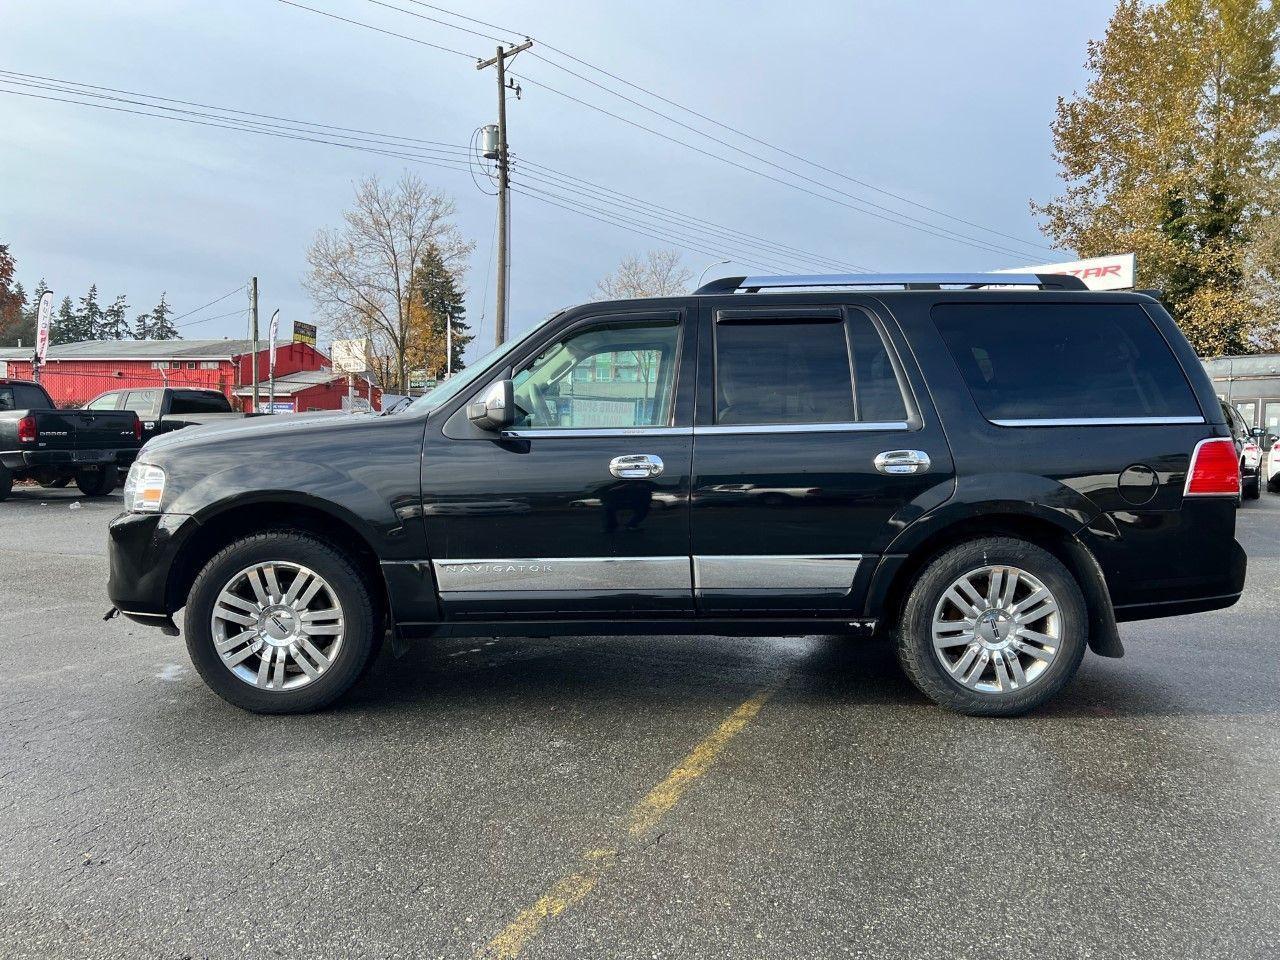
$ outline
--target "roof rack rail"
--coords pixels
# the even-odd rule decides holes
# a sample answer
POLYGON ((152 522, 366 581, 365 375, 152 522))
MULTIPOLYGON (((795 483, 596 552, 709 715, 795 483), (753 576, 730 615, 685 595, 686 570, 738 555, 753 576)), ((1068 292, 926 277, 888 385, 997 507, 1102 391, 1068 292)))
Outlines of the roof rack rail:
POLYGON ((764 289, 829 287, 900 286, 909 290, 938 290, 945 286, 976 288, 988 286, 1035 286, 1041 289, 1064 290, 1088 290, 1081 278, 1065 274, 1007 273, 861 273, 856 274, 760 276, 726 277, 711 281, 693 292, 700 295, 733 293, 739 291, 754 293, 764 289))

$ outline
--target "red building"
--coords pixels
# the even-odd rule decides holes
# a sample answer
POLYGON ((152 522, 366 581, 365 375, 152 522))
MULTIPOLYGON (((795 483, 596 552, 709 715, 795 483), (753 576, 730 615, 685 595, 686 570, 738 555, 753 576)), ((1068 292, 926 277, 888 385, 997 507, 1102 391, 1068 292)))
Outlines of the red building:
MULTIPOLYGON (((128 387, 171 386, 215 389, 227 396, 238 409, 252 410, 251 388, 254 358, 251 340, 209 340, 121 341, 89 341, 51 346, 38 378, 60 407, 80 406, 104 391, 128 387)), ((296 411, 342 409, 347 392, 347 376, 333 373, 329 358, 308 344, 295 342, 277 347, 276 377, 278 402, 294 402, 296 411), (298 383, 294 376, 306 374, 305 383, 298 383)), ((0 348, 0 377, 32 380, 31 348, 0 348)), ((261 402, 265 408, 269 373, 269 351, 263 347, 257 354, 261 402)), ((358 376, 355 391, 375 409, 380 409, 381 390, 358 376)))

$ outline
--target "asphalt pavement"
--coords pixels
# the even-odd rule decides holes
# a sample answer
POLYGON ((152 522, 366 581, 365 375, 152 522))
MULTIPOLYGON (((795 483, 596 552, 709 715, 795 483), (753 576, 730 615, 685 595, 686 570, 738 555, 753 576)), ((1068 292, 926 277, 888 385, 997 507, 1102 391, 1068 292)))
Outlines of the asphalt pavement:
POLYGON ((253 717, 210 694, 191 668, 181 641, 121 620, 105 622, 105 528, 120 500, 88 501, 72 491, 20 489, 0 509, 0 957, 683 958, 1266 958, 1280 953, 1280 496, 1267 494, 1241 511, 1238 536, 1250 555, 1247 595, 1229 611, 1124 625, 1125 659, 1086 658, 1079 676, 1053 704, 1021 720, 968 719, 931 706, 906 683, 884 644, 823 637, 772 639, 655 637, 462 640, 420 645, 399 660, 385 651, 371 675, 334 709, 307 717, 253 717))

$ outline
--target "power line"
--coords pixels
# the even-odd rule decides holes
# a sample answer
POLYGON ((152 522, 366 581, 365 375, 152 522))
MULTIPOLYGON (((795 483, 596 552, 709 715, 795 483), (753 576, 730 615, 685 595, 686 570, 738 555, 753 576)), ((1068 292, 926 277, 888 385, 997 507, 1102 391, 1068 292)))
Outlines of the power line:
POLYGON ((242 284, 240 286, 212 301, 178 316, 173 318, 171 322, 177 323, 176 321, 183 319, 210 307, 244 290, 246 285, 242 284))
POLYGON ((644 222, 659 221, 655 227, 674 234, 686 236, 723 247, 726 254, 731 253, 736 256, 746 255, 767 258, 797 272, 812 272, 815 266, 814 261, 800 259, 767 249, 763 249, 742 241, 735 241, 719 236, 709 235, 695 227, 671 217, 653 213, 633 205, 601 198, 548 178, 527 171, 512 179, 530 187, 552 188, 569 194, 575 201, 590 207, 588 203, 605 204, 612 216, 644 217, 644 222))
MULTIPOLYGON (((173 120, 214 128, 253 133, 312 143, 344 147, 381 156, 386 156, 445 169, 461 171, 468 170, 467 161, 436 157, 427 158, 402 151, 416 149, 408 145, 396 145, 399 149, 377 149, 367 145, 370 141, 359 138, 343 138, 360 140, 359 144, 342 142, 300 131, 293 127, 237 119, 195 109, 179 109, 149 102, 155 100, 198 106, 206 110, 232 112, 232 108, 159 97, 149 94, 53 78, 40 78, 40 82, 10 79, 14 76, 32 76, 11 71, 0 71, 0 84, 69 94, 80 99, 51 96, 9 89, 0 85, 0 92, 39 99, 80 105, 160 119, 173 120), (96 90, 106 90, 129 95, 125 97, 92 92, 96 90), (110 105, 125 103, 142 109, 110 105), (88 102, 92 100, 108 100, 112 103, 88 102), (70 89, 74 87, 83 87, 87 89, 70 89)), ((716 224, 707 229, 708 222, 653 204, 661 210, 695 222, 683 226, 685 238, 690 233, 713 234, 698 237, 696 242, 721 248, 721 253, 738 255, 737 250, 726 247, 727 238, 722 234, 737 232, 716 224)), ((350 130, 354 129, 285 117, 274 117, 282 123, 350 130)), ((640 198, 620 195, 635 203, 623 203, 622 206, 635 208, 635 204, 648 204, 640 198)), ((543 171, 554 177, 571 177, 548 167, 543 171)), ((618 201, 606 197, 591 197, 595 201, 618 205, 618 201)), ((560 189, 570 189, 570 185, 551 180, 550 184, 560 189)), ((634 233, 632 227, 613 221, 608 222, 634 233)), ((274 116, 269 114, 254 114, 249 111, 236 111, 243 115, 274 116)), ((764 243, 760 238, 743 235, 751 241, 764 243)), ((359 131, 376 137, 383 136, 372 131, 359 131)), ((743 241, 733 240, 735 246, 741 246, 743 241)), ((780 251, 770 250, 771 255, 779 255, 780 251)), ((468 148, 457 146, 458 150, 465 152, 468 148)), ((534 170, 532 176, 540 176, 539 171, 534 170)), ((628 217, 628 222, 633 225, 637 222, 628 217)), ((573 190, 581 189, 576 185, 572 185, 573 190)), ((644 211, 632 209, 632 213, 644 211)), ((345 136, 339 133, 330 136, 345 136)), ((199 308, 188 315, 199 312, 199 308)), ((805 254, 811 260, 813 255, 805 254)))
MULTIPOLYGON (((901 220, 895 217, 836 198, 722 156, 611 111, 524 75, 515 75, 521 81, 548 91, 673 143, 773 182, 864 214, 941 239, 960 243, 983 251, 1022 258, 1027 254, 955 234, 940 227, 934 229, 901 220)), ((868 202, 855 199, 859 204, 868 202)), ((823 187, 834 192, 833 188, 823 187)))
MULTIPOLYGON (((825 165, 758 137, 667 97, 539 39, 539 45, 571 61, 737 136, 846 181, 949 220, 975 228, 1024 246, 1051 251, 1055 249, 1042 243, 1026 240, 911 199, 825 165)), ((910 217, 906 214, 842 191, 759 156, 644 104, 534 51, 531 56, 588 84, 690 131, 775 168, 807 181, 906 219, 952 233, 948 228, 910 217)), ((423 0, 406 0, 416 5, 511 34, 528 35, 476 19, 423 0)), ((490 36, 411 11, 400 10, 409 15, 480 36, 490 36)), ((369 0, 392 9, 401 9, 377 0, 369 0)), ((1026 255, 1017 251, 1002 250, 1017 255, 1026 255)))
POLYGON ((200 318, 181 324, 172 324, 176 328, 183 328, 194 325, 234 316, 244 316, 248 311, 246 307, 214 316, 200 318))
POLYGON ((414 144, 447 148, 455 152, 462 149, 459 145, 400 135, 314 122, 179 99, 171 98, 106 86, 0 69, 0 75, 51 83, 137 97, 143 97, 147 99, 256 118, 334 131, 369 135, 387 141, 399 140, 414 144))
POLYGON ((217 123, 185 117, 154 113, 101 103, 96 103, 0 88, 0 93, 37 99, 92 107, 110 111, 182 122, 207 127, 254 133, 286 139, 342 147, 363 152, 402 159, 444 169, 465 172, 466 168, 463 161, 448 161, 442 158, 430 159, 417 155, 413 155, 318 138, 294 135, 232 123, 217 123))
POLYGON ((809 262, 824 264, 839 270, 870 271, 868 267, 816 253, 744 232, 621 192, 516 155, 515 160, 517 167, 532 168, 534 172, 548 175, 554 180, 566 180, 565 187, 574 186, 587 192, 601 195, 605 199, 617 197, 690 222, 708 229, 758 244, 784 256, 796 255, 809 262))
POLYGON ((473 61, 480 59, 474 55, 417 38, 397 33, 365 23, 343 17, 338 15, 289 0, 277 0, 283 4, 343 22, 416 43, 430 48, 464 57, 473 61))
MULTIPOLYGON (((63 93, 99 100, 130 104, 164 112, 167 119, 182 119, 178 116, 168 117, 170 113, 198 117, 249 132, 269 132, 279 134, 302 134, 298 139, 321 136, 316 131, 299 128, 317 125, 302 121, 284 118, 284 123, 269 123, 253 120, 243 120, 211 112, 227 109, 209 105, 205 110, 180 109, 149 101, 167 99, 130 91, 117 91, 130 95, 125 97, 79 89, 74 81, 49 80, 43 82, 11 79, 6 73, 16 76, 24 76, 10 71, 0 71, 0 83, 32 89, 63 93)), ((453 160, 452 154, 466 155, 466 148, 460 145, 442 145, 438 147, 426 147, 336 133, 331 133, 314 141, 334 145, 368 144, 396 150, 420 152, 435 159, 453 160), (354 144, 335 143, 332 136, 354 144)))
MULTIPOLYGON (((726 251, 695 245, 698 241, 693 241, 662 231, 658 227, 623 218, 618 214, 602 211, 579 202, 526 184, 521 184, 519 189, 513 188, 517 193, 537 199, 544 203, 644 236, 710 257, 722 257, 726 251)), ((738 259, 738 261, 771 272, 781 270, 776 265, 762 262, 758 259, 738 259)))

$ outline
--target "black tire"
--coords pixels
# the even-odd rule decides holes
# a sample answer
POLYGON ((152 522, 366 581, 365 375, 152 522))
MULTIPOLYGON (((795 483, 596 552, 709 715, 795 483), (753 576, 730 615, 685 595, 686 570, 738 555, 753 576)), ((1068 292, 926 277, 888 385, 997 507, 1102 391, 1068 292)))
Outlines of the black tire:
POLYGON ((266 714, 302 713, 321 709, 336 700, 356 682, 370 663, 382 634, 381 612, 373 597, 372 587, 353 564, 337 548, 314 536, 290 530, 273 530, 240 539, 217 553, 200 571, 187 598, 184 627, 186 645, 194 666, 209 687, 226 701, 250 712, 266 714), (220 593, 238 573, 255 564, 272 561, 294 563, 310 568, 326 581, 342 608, 345 628, 340 649, 326 670, 317 678, 298 689, 266 690, 242 681, 224 663, 216 649, 211 621, 214 605, 220 593))
POLYGON ((935 703, 961 713, 982 716, 1014 716, 1024 713, 1052 698, 1075 675, 1084 654, 1088 637, 1087 608, 1080 588, 1072 574, 1053 554, 1031 543, 1011 538, 986 538, 958 545, 941 553, 924 568, 910 590, 897 633, 897 650, 900 664, 912 683, 935 703), (1055 656, 1041 674, 1026 686, 988 694, 965 686, 944 667, 934 649, 932 628, 934 611, 946 591, 961 576, 990 565, 1008 565, 1026 571, 1047 587, 1057 602, 1061 623, 1059 645, 1055 656))
POLYGON ((1255 474, 1245 478, 1242 487, 1242 494, 1244 499, 1253 500, 1259 499, 1261 491, 1261 480, 1259 474, 1255 474))
POLYGON ((84 470, 77 472, 75 479, 76 485, 86 497, 98 497, 107 495, 114 489, 117 479, 117 468, 113 464, 93 471, 84 470))
POLYGON ((1267 484, 1268 491, 1272 493, 1280 493, 1280 473, 1268 479, 1267 484))
POLYGON ((68 476, 65 476, 46 481, 41 481, 40 484, 43 488, 62 489, 68 486, 72 478, 68 476))
POLYGON ((13 483, 13 476, 11 471, 6 467, 0 465, 0 502, 6 500, 12 491, 13 483))

